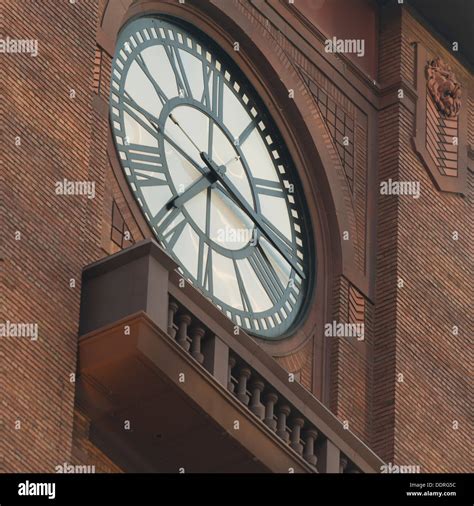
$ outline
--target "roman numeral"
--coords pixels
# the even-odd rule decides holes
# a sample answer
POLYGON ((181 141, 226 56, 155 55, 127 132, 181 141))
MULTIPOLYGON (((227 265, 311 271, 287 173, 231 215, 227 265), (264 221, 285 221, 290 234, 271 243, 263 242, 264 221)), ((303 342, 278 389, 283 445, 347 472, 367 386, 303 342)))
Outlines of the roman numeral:
POLYGON ((199 243, 198 264, 198 269, 197 280, 200 285, 211 294, 213 293, 213 278, 212 255, 213 249, 207 244, 207 254, 205 255, 205 248, 206 242, 201 238, 199 243), (204 260, 204 255, 207 257, 204 260))
POLYGON ((145 187, 164 186, 168 186, 168 182, 163 179, 158 177, 158 175, 144 174, 145 173, 136 172, 136 184, 140 187, 145 187))
POLYGON ((237 145, 242 145, 253 131, 255 129, 256 125, 254 121, 251 121, 236 140, 237 140, 237 145))
POLYGON ((257 246, 251 256, 247 258, 261 284, 274 304, 280 302, 285 290, 285 288, 266 255, 263 251, 260 246, 257 246))
POLYGON ((163 167, 163 163, 161 157, 157 152, 157 148, 150 147, 142 145, 137 145, 134 144, 125 146, 128 148, 126 153, 131 166, 134 170, 146 170, 151 171, 155 170, 162 173, 164 172, 163 167))
POLYGON ((218 119, 222 121, 223 117, 223 106, 224 84, 224 80, 222 75, 215 70, 213 74, 213 87, 212 94, 211 111, 216 115, 218 119))
POLYGON ((147 66, 141 54, 139 54, 136 58, 137 63, 141 69, 147 77, 153 86, 162 104, 168 101, 168 98, 152 75, 147 66))
POLYGON ((126 145, 127 150, 121 147, 120 151, 126 152, 130 168, 136 179, 136 184, 142 187, 167 185, 167 173, 163 166, 162 158, 157 153, 157 149, 152 147, 134 144, 126 145))
POLYGON ((221 122, 223 118, 223 106, 224 84, 224 78, 217 69, 212 69, 204 63, 203 66, 203 71, 204 89, 201 101, 221 122), (212 78, 212 94, 210 88, 210 81, 212 78))
MULTIPOLYGON (((213 292, 212 260, 212 248, 208 245, 206 262, 204 264, 205 242, 202 238, 199 243, 198 262, 198 282, 207 290, 211 293, 213 292)), ((205 225, 205 232, 207 236, 209 236, 210 230, 211 192, 211 188, 207 188, 206 210, 205 225)))
POLYGON ((211 117, 209 117, 209 121, 208 142, 208 153, 212 158, 213 152, 213 142, 214 126, 214 122, 211 117))
POLYGON ((171 207, 169 208, 165 205, 155 216, 153 219, 153 223, 156 227, 159 234, 163 236, 165 235, 165 232, 169 226, 176 218, 182 214, 180 208, 171 207))
POLYGON ((212 248, 208 245, 208 250, 206 263, 204 271, 204 277, 202 286, 207 289, 209 293, 213 294, 213 278, 212 255, 212 248))
POLYGON ((169 46, 164 43, 163 47, 167 55, 175 76, 177 88, 181 96, 184 96, 192 98, 192 94, 191 90, 180 54, 180 50, 173 46, 169 46))
MULTIPOLYGON (((170 250, 172 250, 183 231, 187 224, 187 221, 183 218, 180 222, 171 228, 162 233, 163 240, 167 245, 170 250)), ((159 231, 160 229, 162 227, 159 227, 159 231)), ((161 229, 164 230, 166 229, 161 229)))
POLYGON ((159 141, 160 141, 159 135, 156 129, 152 127, 148 119, 144 119, 152 115, 143 109, 125 92, 122 96, 122 101, 124 105, 124 110, 144 129, 151 135, 159 141))
POLYGON ((235 259, 233 259, 233 262, 240 293, 243 307, 244 311, 251 313, 253 311, 252 308, 246 289, 241 276, 237 263, 235 259))
POLYGON ((203 62, 202 68, 203 76, 203 81, 204 85, 203 94, 201 98, 201 103, 207 107, 210 108, 211 105, 210 94, 209 79, 212 71, 210 67, 203 62))
POLYGON ((280 182, 277 182, 259 178, 253 177, 252 181, 258 194, 260 194, 275 197, 285 198, 285 193, 280 182))

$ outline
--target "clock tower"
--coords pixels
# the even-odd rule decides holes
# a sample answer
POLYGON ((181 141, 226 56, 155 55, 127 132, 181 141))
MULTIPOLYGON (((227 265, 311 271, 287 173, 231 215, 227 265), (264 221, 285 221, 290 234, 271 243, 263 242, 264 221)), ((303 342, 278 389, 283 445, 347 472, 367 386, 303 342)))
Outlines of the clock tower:
POLYGON ((372 473, 403 466, 423 472, 467 472, 470 464, 470 378, 471 280, 469 271, 474 110, 473 57, 461 13, 432 0, 447 16, 438 18, 421 1, 361 0, 107 0, 42 2, 6 0, 5 23, 10 35, 0 46, 8 71, 5 78, 5 141, 2 198, 0 369, 0 470, 8 472, 56 472, 67 469, 102 472, 207 473, 372 473), (456 49, 438 36, 438 31, 459 42, 456 49))

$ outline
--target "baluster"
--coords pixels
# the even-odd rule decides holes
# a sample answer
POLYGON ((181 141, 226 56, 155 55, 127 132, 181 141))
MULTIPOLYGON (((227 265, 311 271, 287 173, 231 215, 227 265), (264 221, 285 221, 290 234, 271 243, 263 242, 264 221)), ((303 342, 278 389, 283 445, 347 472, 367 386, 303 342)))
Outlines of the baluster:
POLYGON ((201 352, 201 340, 205 333, 205 329, 201 327, 195 327, 191 329, 191 337, 192 341, 191 348, 191 354, 198 362, 198 363, 202 364, 204 360, 204 356, 201 352))
POLYGON ((191 316, 187 314, 181 314, 178 318, 178 324, 177 341, 181 347, 187 351, 189 350, 189 343, 187 339, 187 331, 188 327, 191 322, 191 316))
POLYGON ((298 453, 302 456, 303 450, 303 446, 300 441, 301 435, 301 429, 304 424, 304 419, 298 417, 292 419, 291 423, 292 423, 291 441, 290 446, 298 453))
POLYGON ((233 393, 234 391, 235 386, 233 382, 232 381, 232 370, 236 364, 236 362, 235 358, 231 356, 230 358, 229 356, 228 375, 228 390, 233 393))
POLYGON ((262 381, 256 380, 252 382, 251 388, 252 396, 250 405, 250 409, 256 416, 262 420, 265 414, 265 408, 260 399, 265 385, 262 381))
POLYGON ((340 468, 339 466, 340 473, 344 473, 346 470, 348 462, 347 458, 346 458, 342 456, 340 458, 340 468))
POLYGON ((251 370, 245 367, 239 370, 239 376, 237 392, 237 397, 240 401, 246 405, 248 405, 250 399, 247 393, 247 382, 251 375, 251 370))
POLYGON ((177 303, 173 301, 172 300, 169 304, 168 311, 168 324, 167 331, 168 329, 168 334, 174 339, 176 335, 176 327, 174 323, 174 321, 175 315, 178 310, 179 307, 177 303))
POLYGON ((274 418, 274 407, 278 400, 278 396, 275 393, 271 392, 266 395, 265 400, 265 414, 264 423, 273 431, 275 431, 277 426, 277 422, 274 418))
POLYGON ((312 465, 315 466, 317 462, 317 457, 314 452, 314 445, 316 440, 318 436, 318 432, 314 429, 309 429, 304 432, 304 439, 305 443, 303 456, 306 461, 312 465))
POLYGON ((286 421, 291 411, 290 406, 286 405, 279 406, 278 410, 277 429, 276 434, 287 443, 289 440, 289 436, 288 432, 286 428, 286 421))

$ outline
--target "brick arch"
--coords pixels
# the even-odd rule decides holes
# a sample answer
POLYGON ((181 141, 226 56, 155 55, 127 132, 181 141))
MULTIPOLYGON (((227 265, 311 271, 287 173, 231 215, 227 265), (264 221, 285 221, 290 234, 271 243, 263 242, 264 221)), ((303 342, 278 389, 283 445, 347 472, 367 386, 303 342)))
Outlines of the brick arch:
MULTIPOLYGON (((356 259, 356 250, 352 241, 342 241, 342 233, 348 230, 352 237, 357 237, 355 219, 350 196, 344 193, 346 189, 345 178, 338 155, 332 143, 318 108, 301 77, 283 49, 269 39, 269 33, 255 17, 249 16, 238 2, 226 2, 225 6, 217 0, 196 5, 189 2, 180 4, 174 0, 113 0, 105 4, 97 41, 112 56, 118 31, 127 19, 148 13, 161 13, 175 16, 194 25, 212 38, 230 54, 260 94, 287 143, 291 155, 299 171, 312 221, 317 249, 317 265, 318 279, 306 320, 293 336, 276 343, 261 342, 262 347, 274 356, 287 356, 309 347, 319 352, 311 353, 315 359, 307 366, 321 377, 325 376, 326 363, 323 338, 324 321, 329 321, 332 309, 332 293, 334 281, 356 259), (232 51, 235 40, 240 44, 239 52, 232 51), (294 90, 294 98, 289 98, 289 89, 294 90)), ((113 142, 109 138, 109 155, 112 165, 118 167, 118 163, 114 164, 113 142)), ((131 209, 140 212, 131 195, 125 195, 131 209)), ((114 170, 117 179, 124 178, 119 170, 114 170)), ((122 192, 127 193, 126 185, 121 184, 122 192)), ((321 393, 323 381, 317 389, 321 393)), ((137 216, 137 222, 142 221, 141 216, 137 216)))

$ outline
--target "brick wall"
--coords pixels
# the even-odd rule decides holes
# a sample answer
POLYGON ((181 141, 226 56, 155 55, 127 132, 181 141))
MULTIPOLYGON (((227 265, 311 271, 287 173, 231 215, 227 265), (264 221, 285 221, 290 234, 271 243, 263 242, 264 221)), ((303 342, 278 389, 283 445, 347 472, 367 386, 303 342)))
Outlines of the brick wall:
MULTIPOLYGON (((397 198, 379 198, 377 204, 378 213, 377 228, 376 297, 374 332, 373 393, 372 415, 373 421, 373 431, 371 435, 371 446, 380 457, 387 461, 393 461, 394 441, 394 421, 393 417, 395 397, 395 351, 397 274, 398 202, 397 198)), ((400 142, 399 138, 400 120, 400 105, 396 103, 380 111, 378 119, 379 139, 378 181, 399 180, 399 168, 400 142)), ((400 49, 401 41, 401 23, 399 18, 381 21, 379 77, 381 84, 397 81, 400 75, 401 61, 400 49)))
POLYGON ((8 109, 2 111, 2 140, 5 207, 9 213, 2 222, 2 291, 5 295, 1 318, 11 322, 39 324, 39 340, 14 337, 0 339, 0 417, 1 421, 0 450, 2 469, 10 471, 54 471, 54 466, 70 460, 75 386, 70 375, 76 372, 77 337, 82 267, 102 255, 99 249, 104 180, 91 164, 92 125, 94 121, 91 106, 97 13, 97 1, 71 3, 67 0, 8 0, 2 3, 2 21, 8 29, 1 36, 38 40, 38 54, 35 58, 27 54, 5 54, 0 57, 9 70, 2 74, 2 102, 8 109), (96 181, 96 197, 90 200, 84 195, 56 195, 55 183, 64 179, 71 181, 96 181))
MULTIPOLYGON (((400 180, 420 180, 422 196, 418 199, 400 199, 398 212, 399 224, 398 250, 399 274, 405 286, 398 290, 397 313, 397 372, 403 373, 404 381, 396 384, 395 443, 395 457, 397 461, 418 464, 426 471, 442 471, 465 472, 472 471, 471 435, 472 423, 471 383, 472 373, 472 329, 472 267, 468 264, 472 255, 472 206, 469 202, 469 194, 465 196, 440 192, 435 188, 425 169, 413 151, 409 149, 413 116, 404 113, 401 117, 400 140, 404 148, 400 154, 400 180), (453 333, 453 325, 459 326, 459 334, 453 333), (458 231, 459 239, 453 240, 453 231, 458 231)), ((448 61, 463 84, 465 98, 474 79, 457 62, 448 51, 443 50, 433 37, 410 16, 404 12, 402 29, 409 41, 420 39, 448 61)), ((472 193, 472 172, 470 175, 472 193)))
MULTIPOLYGON (((408 196, 378 196, 378 247, 374 362, 373 448, 384 459, 401 464, 420 465, 422 472, 450 471, 465 472, 471 470, 470 430, 472 426, 470 377, 472 378, 472 346, 467 345, 472 336, 472 313, 470 257, 469 242, 472 237, 472 212, 469 207, 469 197, 438 191, 412 148, 411 139, 414 129, 414 114, 400 101, 380 112, 379 180, 420 181, 422 194, 418 200, 408 196), (452 231, 459 232, 459 240, 453 240, 452 231), (453 334, 453 325, 459 326, 459 334, 453 334)), ((406 10, 400 17, 391 19, 382 29, 380 73, 384 80, 382 86, 400 78, 411 82, 414 70, 410 43, 417 40, 429 47, 451 64, 466 93, 472 85, 472 78, 406 10)))
POLYGON ((368 443, 370 439, 371 423, 371 403, 372 372, 371 353, 373 342, 373 332, 371 316, 372 307, 345 277, 341 276, 335 283, 334 295, 335 303, 332 321, 339 323, 364 323, 364 340, 359 340, 355 337, 325 337, 330 350, 330 408, 345 426, 363 440, 368 443))

